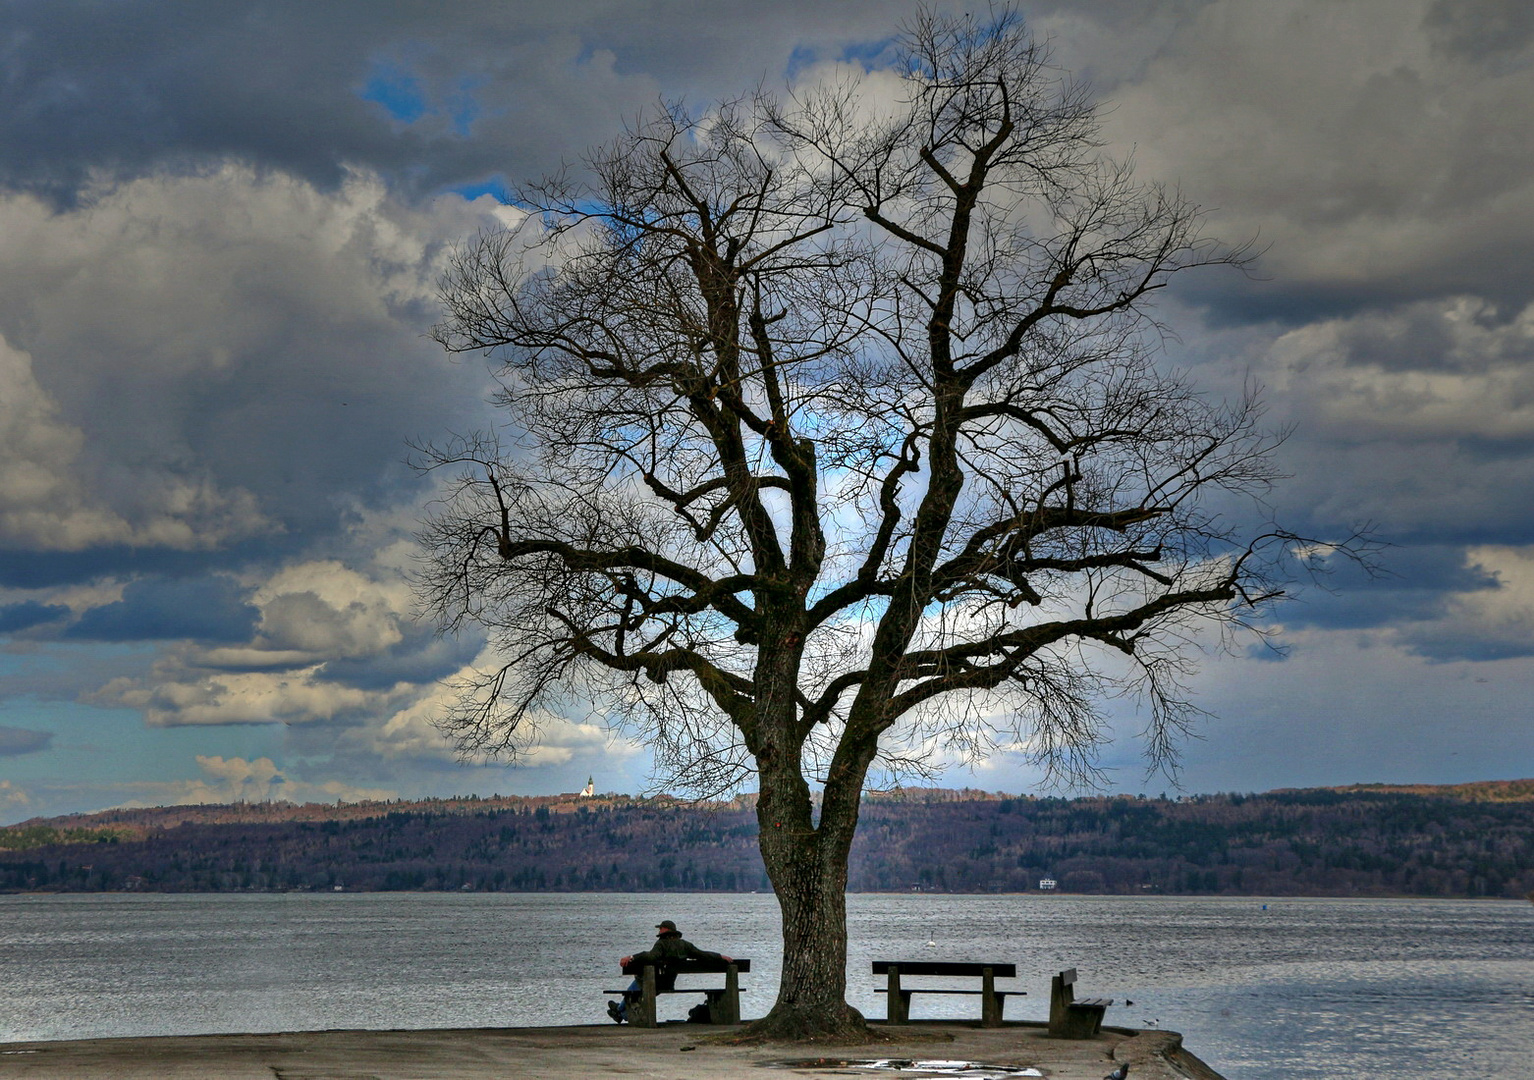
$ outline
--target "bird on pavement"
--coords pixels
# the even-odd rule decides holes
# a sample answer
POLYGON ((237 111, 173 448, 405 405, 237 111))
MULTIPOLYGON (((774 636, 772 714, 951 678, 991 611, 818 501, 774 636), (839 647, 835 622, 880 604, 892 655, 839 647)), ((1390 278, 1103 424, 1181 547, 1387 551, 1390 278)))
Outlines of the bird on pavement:
POLYGON ((1126 1080, 1129 1072, 1129 1067, 1128 1063, 1123 1063, 1111 1073, 1105 1076, 1103 1080, 1126 1080))

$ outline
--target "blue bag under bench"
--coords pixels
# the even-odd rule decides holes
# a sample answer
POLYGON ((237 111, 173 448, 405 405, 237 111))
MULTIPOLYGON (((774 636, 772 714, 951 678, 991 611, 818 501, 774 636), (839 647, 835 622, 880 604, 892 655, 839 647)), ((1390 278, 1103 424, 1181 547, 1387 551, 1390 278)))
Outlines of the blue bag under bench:
POLYGON ((875 989, 877 993, 887 993, 887 1022, 891 1024, 908 1024, 910 999, 913 994, 953 994, 982 996, 981 1027, 998 1027, 1002 1025, 1005 997, 1026 994, 1021 990, 997 990, 994 983, 997 978, 1016 978, 1015 964, 926 961, 872 961, 873 974, 886 976, 886 986, 875 989), (975 977, 981 978, 981 987, 977 989, 915 987, 904 984, 902 978, 920 976, 956 978, 975 977))
POLYGON ((737 958, 729 962, 692 959, 667 962, 665 972, 658 972, 655 963, 625 965, 623 973, 635 977, 640 984, 639 990, 608 990, 604 993, 624 996, 627 1000, 626 1016, 629 1023, 637 1027, 657 1027, 656 998, 663 993, 702 993, 709 1008, 709 1024, 732 1024, 740 1022, 739 989, 739 974, 750 971, 750 960, 737 958), (687 975, 724 973, 724 987, 681 987, 675 985, 676 979, 687 975))

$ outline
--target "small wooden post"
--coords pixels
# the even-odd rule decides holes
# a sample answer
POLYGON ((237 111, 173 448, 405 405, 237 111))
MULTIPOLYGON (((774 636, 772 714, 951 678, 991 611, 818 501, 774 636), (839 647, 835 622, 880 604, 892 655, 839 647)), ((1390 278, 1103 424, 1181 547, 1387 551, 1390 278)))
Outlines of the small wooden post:
POLYGON ((887 972, 887 1023, 894 1024, 904 1024, 908 1022, 907 1007, 907 999, 901 990, 899 968, 895 965, 890 965, 887 972))
POLYGON ((987 966, 982 969, 983 986, 982 991, 982 1027, 1002 1027, 1002 1012, 1001 1001, 996 997, 993 967, 987 966))
POLYGON ((657 1026, 656 970, 654 966, 646 964, 643 968, 641 977, 640 1002, 630 1004, 629 1020, 632 1026, 639 1027, 653 1028, 657 1026))
POLYGON ((726 966, 726 985, 722 1001, 718 1003, 711 1018, 712 1022, 716 1024, 726 1023, 731 1024, 739 1023, 740 1017, 738 973, 738 966, 732 962, 726 966))
POLYGON ((1069 1030, 1068 1007, 1074 996, 1071 984, 1075 981, 1076 973, 1074 969, 1069 969, 1052 976, 1048 1028, 1049 1033, 1054 1036, 1066 1036, 1069 1030))

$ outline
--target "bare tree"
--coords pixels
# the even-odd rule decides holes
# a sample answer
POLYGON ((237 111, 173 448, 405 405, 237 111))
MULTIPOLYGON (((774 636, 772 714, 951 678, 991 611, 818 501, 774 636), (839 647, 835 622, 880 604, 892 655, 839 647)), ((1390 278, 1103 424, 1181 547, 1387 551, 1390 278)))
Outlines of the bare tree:
POLYGON ((423 596, 446 630, 485 628, 505 663, 470 684, 444 726, 465 753, 517 754, 544 712, 590 700, 649 741, 672 779, 698 793, 726 791, 755 775, 762 858, 781 905, 785 953, 777 1003, 756 1030, 778 1038, 850 1033, 863 1021, 845 1001, 845 882, 861 796, 872 776, 928 768, 936 756, 978 757, 1006 744, 1069 780, 1091 779, 1108 696, 1138 690, 1148 703, 1147 754, 1165 764, 1193 713, 1179 688, 1194 631, 1237 627, 1277 596, 1290 535, 1240 536, 1218 511, 1231 495, 1260 496, 1274 476, 1255 398, 1213 404, 1157 365, 1147 299, 1180 272, 1243 257, 1201 236, 1198 209, 1101 155, 1093 106, 1009 11, 987 23, 922 14, 904 31, 899 69, 777 100, 760 94, 696 114, 665 107, 589 158, 580 180, 559 176, 520 193, 526 221, 467 243, 445 277, 438 340, 452 352, 487 350, 500 360, 508 445, 483 436, 424 449, 454 480, 424 528, 423 596))

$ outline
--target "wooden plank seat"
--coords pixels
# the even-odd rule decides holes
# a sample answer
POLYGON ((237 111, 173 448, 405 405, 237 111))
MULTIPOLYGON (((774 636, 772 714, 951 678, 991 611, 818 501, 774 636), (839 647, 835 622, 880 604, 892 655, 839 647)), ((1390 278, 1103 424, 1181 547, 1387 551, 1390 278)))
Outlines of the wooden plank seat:
POLYGON ((887 1024, 904 1024, 909 1022, 910 1000, 913 994, 952 994, 981 996, 981 1026, 986 1027, 1001 1027, 1006 997, 1026 994, 1021 990, 996 990, 996 978, 1016 978, 1015 964, 924 961, 872 961, 872 974, 886 976, 886 986, 876 988, 876 993, 887 993, 887 1024), (979 977, 982 981, 980 989, 967 989, 907 986, 902 983, 903 976, 967 978, 979 977))
POLYGON ((669 963, 660 971, 655 964, 629 964, 622 969, 624 974, 633 976, 641 984, 637 990, 621 989, 603 991, 627 998, 626 1019, 632 1025, 638 1027, 657 1027, 656 1000, 661 993, 700 993, 705 995, 710 1024, 732 1024, 740 1022, 739 989, 739 974, 750 972, 750 959, 737 958, 729 962, 691 959, 669 963), (696 987, 675 985, 680 976, 724 973, 724 986, 696 987))
POLYGON ((1048 1031, 1050 1035, 1062 1038, 1081 1039, 1090 1038, 1098 1034, 1106 1008, 1114 1004, 1113 999, 1097 998, 1075 998, 1074 985, 1079 977, 1075 968, 1060 972, 1052 978, 1048 1031))

